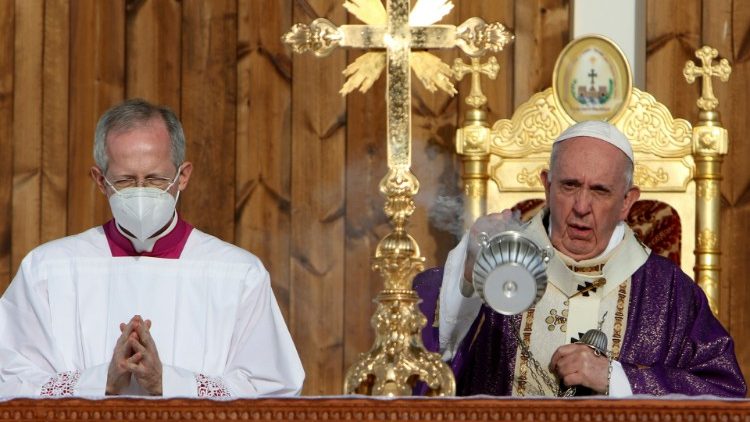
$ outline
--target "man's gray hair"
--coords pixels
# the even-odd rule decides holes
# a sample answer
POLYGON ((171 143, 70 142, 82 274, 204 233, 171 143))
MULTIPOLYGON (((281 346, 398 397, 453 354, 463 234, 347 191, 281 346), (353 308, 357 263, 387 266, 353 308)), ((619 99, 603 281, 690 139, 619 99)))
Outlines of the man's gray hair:
POLYGON ((106 139, 109 133, 132 129, 146 124, 155 117, 161 117, 167 128, 171 141, 171 159, 177 169, 185 160, 185 138, 182 126, 179 120, 172 110, 165 106, 154 105, 142 99, 137 98, 127 100, 111 108, 104 113, 99 120, 96 127, 93 152, 96 165, 106 174, 109 160, 106 149, 106 139))
MULTIPOLYGON (((626 191, 630 189, 633 185, 634 164, 623 152, 623 158, 627 161, 624 175, 626 191)), ((558 142, 553 144, 551 153, 550 158, 550 166, 548 176, 548 180, 552 180, 552 175, 557 159, 559 150, 558 146, 562 143, 558 142)))

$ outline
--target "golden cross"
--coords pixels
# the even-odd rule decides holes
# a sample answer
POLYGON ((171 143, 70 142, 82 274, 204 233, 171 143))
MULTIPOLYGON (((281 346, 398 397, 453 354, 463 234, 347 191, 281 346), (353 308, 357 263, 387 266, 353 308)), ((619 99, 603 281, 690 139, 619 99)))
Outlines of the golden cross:
POLYGON ((702 77, 702 92, 701 96, 697 101, 697 106, 701 109, 707 111, 712 111, 718 106, 718 100, 714 95, 712 87, 712 77, 715 76, 719 77, 721 81, 726 82, 731 74, 731 67, 727 59, 721 59, 718 65, 712 65, 713 59, 718 56, 718 50, 709 46, 705 46, 696 51, 696 56, 702 61, 702 67, 697 67, 692 61, 688 61, 683 69, 683 73, 688 83, 693 83, 697 77, 702 77))
MULTIPOLYGON (((326 19, 318 18, 309 25, 297 24, 283 37, 284 42, 290 45, 295 53, 311 51, 319 58, 328 55, 338 46, 351 48, 372 49, 384 49, 387 61, 387 143, 389 168, 409 168, 411 160, 411 98, 410 59, 411 49, 441 49, 458 47, 472 57, 481 56, 487 51, 498 52, 513 38, 500 23, 486 24, 481 18, 471 18, 460 26, 446 25, 411 26, 409 22, 410 14, 410 0, 387 0, 386 7, 387 19, 385 25, 343 25, 338 27, 326 19)), ((361 1, 348 5, 350 9, 372 7, 372 2, 361 1)), ((439 4, 444 2, 432 0, 420 0, 426 3, 439 4)))
POLYGON ((457 46, 472 57, 480 56, 486 51, 499 51, 513 38, 500 23, 488 25, 480 18, 471 18, 458 27, 451 25, 430 25, 448 12, 453 6, 449 0, 417 0, 414 13, 410 13, 410 0, 386 0, 385 10, 380 0, 347 0, 343 5, 367 25, 336 26, 326 19, 317 19, 309 25, 296 24, 282 39, 298 53, 312 51, 319 57, 329 54, 338 46, 353 48, 378 49, 385 52, 364 54, 343 72, 350 77, 341 92, 346 94, 359 85, 361 91, 366 91, 385 68, 387 75, 387 138, 388 172, 380 184, 380 191, 387 197, 384 209, 394 229, 378 243, 372 267, 382 274, 385 286, 377 298, 378 306, 371 321, 376 333, 375 344, 369 352, 361 355, 346 374, 344 388, 346 393, 385 395, 411 395, 414 379, 423 381, 433 395, 451 395, 455 394, 455 381, 451 371, 437 353, 427 353, 422 345, 420 330, 426 321, 418 308, 419 298, 411 287, 413 276, 424 268, 417 241, 406 232, 406 225, 415 208, 413 198, 420 186, 411 171, 411 67, 428 88, 442 87, 452 93, 453 87, 446 75, 450 70, 445 63, 428 53, 420 52, 413 56, 423 58, 412 60, 412 49, 452 48, 457 46))
POLYGON ((489 58, 488 63, 481 64, 479 58, 472 58, 470 65, 463 62, 460 58, 456 58, 452 69, 455 75, 457 81, 459 81, 468 73, 472 73, 471 89, 470 94, 465 101, 470 106, 478 109, 487 103, 487 98, 483 93, 481 87, 481 75, 484 74, 494 81, 500 68, 496 58, 494 56, 489 58))

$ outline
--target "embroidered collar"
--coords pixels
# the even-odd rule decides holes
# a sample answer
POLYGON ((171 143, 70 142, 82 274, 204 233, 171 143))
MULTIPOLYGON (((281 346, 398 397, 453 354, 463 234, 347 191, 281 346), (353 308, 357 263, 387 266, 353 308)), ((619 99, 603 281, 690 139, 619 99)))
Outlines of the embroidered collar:
MULTIPOLYGON (((555 254, 550 261, 547 269, 548 281, 569 297, 578 294, 578 287, 587 281, 591 282, 602 277, 611 282, 606 283, 601 289, 605 295, 617 287, 620 283, 628 278, 646 262, 650 251, 640 244, 630 228, 626 226, 624 237, 615 248, 605 255, 590 260, 576 261, 555 249, 555 254), (582 271, 591 267, 602 268, 597 272, 582 271)), ((541 246, 552 245, 543 223, 547 210, 545 209, 536 215, 528 224, 526 233, 541 246)))
POLYGON ((567 267, 572 271, 576 273, 599 275, 601 274, 604 267, 604 263, 599 264, 587 266, 581 266, 574 264, 567 264, 567 267))

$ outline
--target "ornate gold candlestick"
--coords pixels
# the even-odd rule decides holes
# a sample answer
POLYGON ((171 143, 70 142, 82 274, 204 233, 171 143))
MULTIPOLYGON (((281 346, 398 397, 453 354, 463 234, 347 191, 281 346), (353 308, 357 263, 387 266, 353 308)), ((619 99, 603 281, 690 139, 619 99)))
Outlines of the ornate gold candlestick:
POLYGON ((451 370, 440 358, 439 354, 426 352, 421 340, 421 330, 426 320, 417 307, 418 297, 411 287, 413 276, 424 268, 417 242, 406 232, 406 225, 415 208, 413 198, 420 188, 417 179, 411 172, 411 68, 430 91, 441 89, 452 95, 456 92, 450 79, 453 75, 450 67, 433 55, 424 51, 412 53, 412 49, 448 48, 459 47, 470 56, 481 56, 487 51, 499 52, 512 37, 501 24, 487 24, 479 18, 471 18, 458 27, 451 25, 433 25, 453 8, 452 2, 445 0, 418 0, 411 14, 409 0, 387 0, 386 8, 377 0, 348 0, 343 6, 368 25, 345 25, 337 27, 326 19, 317 19, 310 25, 296 24, 282 39, 298 53, 312 51, 319 57, 325 56, 338 46, 385 50, 363 54, 343 72, 348 78, 340 93, 346 94, 355 89, 365 92, 383 71, 387 70, 387 132, 388 172, 380 184, 380 191, 386 198, 384 210, 394 229, 379 242, 372 265, 384 278, 385 288, 377 297, 378 306, 371 322, 376 331, 375 343, 369 352, 363 353, 346 374, 344 393, 395 396, 410 395, 417 379, 427 383, 430 395, 454 395, 455 383, 451 370))

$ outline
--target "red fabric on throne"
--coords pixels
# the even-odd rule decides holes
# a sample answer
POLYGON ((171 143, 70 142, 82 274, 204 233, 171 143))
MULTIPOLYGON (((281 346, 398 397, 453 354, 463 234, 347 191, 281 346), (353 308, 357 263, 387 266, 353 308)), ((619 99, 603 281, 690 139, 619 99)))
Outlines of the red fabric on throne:
MULTIPOLYGON (((639 200, 633 206, 628 216, 627 222, 639 240, 650 248, 656 253, 669 259, 677 265, 680 266, 681 234, 681 223, 680 218, 675 209, 665 203, 652 200, 639 200)), ((522 221, 527 221, 545 206, 545 201, 541 199, 529 199, 518 203, 512 208, 513 212, 518 212, 522 221)))

